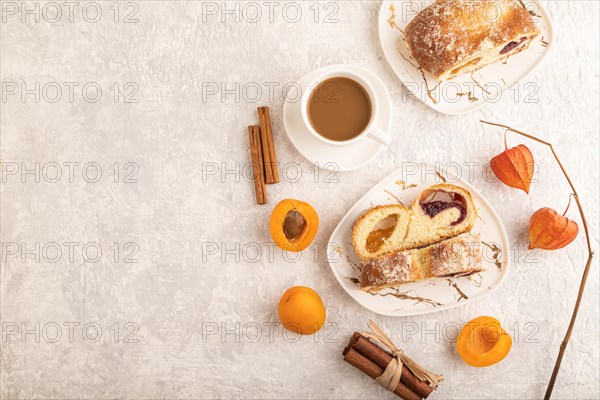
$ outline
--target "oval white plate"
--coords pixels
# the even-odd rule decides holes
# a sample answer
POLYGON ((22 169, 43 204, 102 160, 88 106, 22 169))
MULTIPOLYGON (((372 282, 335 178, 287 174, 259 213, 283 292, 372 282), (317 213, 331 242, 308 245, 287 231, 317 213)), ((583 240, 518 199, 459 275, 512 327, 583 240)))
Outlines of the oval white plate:
POLYGON ((339 283, 359 304, 376 313, 391 316, 402 316, 423 314, 443 310, 471 302, 488 294, 499 286, 506 276, 509 265, 509 243, 503 224, 490 204, 468 183, 448 171, 443 175, 431 164, 404 163, 402 167, 377 184, 358 201, 342 219, 334 231, 329 241, 327 254, 330 267, 339 283), (459 185, 468 189, 471 193, 478 211, 478 218, 471 232, 480 234, 483 243, 482 252, 485 271, 470 277, 448 278, 438 278, 400 285, 398 288, 384 290, 377 294, 367 293, 359 289, 357 281, 359 274, 358 267, 361 261, 352 248, 351 231, 354 221, 366 210, 375 206, 400 202, 408 206, 423 189, 445 181, 449 183, 459 185))
POLYGON ((554 39, 552 21, 547 11, 539 0, 524 0, 525 7, 534 14, 533 18, 541 33, 531 44, 528 49, 509 57, 506 63, 502 61, 487 66, 471 74, 459 76, 448 81, 439 81, 431 74, 418 68, 417 64, 411 57, 405 42, 403 32, 405 27, 420 10, 434 1, 426 0, 417 3, 412 0, 400 0, 398 1, 384 1, 380 9, 378 26, 380 42, 386 57, 393 70, 409 91, 428 106, 440 112, 448 114, 462 114, 470 112, 488 103, 498 102, 505 89, 511 88, 516 101, 524 101, 537 95, 537 87, 532 81, 521 86, 512 87, 531 73, 547 54, 554 39))
MULTIPOLYGON (((375 158, 380 151, 386 146, 369 138, 353 144, 341 146, 328 144, 314 137, 305 126, 301 116, 300 101, 285 100, 283 110, 283 119, 285 130, 291 142, 304 157, 319 167, 334 171, 349 171, 357 169, 365 165, 375 158)), ((331 65, 308 73, 297 82, 303 93, 310 81, 321 74, 343 68, 361 75, 370 82, 377 94, 380 107, 376 123, 377 127, 391 134, 392 116, 392 102, 386 87, 379 77, 370 71, 354 65, 331 65)))

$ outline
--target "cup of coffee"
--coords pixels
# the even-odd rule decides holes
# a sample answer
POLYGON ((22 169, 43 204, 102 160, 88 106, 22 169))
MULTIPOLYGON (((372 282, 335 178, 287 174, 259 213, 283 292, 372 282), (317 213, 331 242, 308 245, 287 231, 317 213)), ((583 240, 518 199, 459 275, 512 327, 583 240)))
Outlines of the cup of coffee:
POLYGON ((308 130, 319 139, 329 144, 336 145, 345 145, 352 144, 367 138, 371 139, 386 145, 390 143, 391 139, 389 134, 375 126, 378 114, 379 104, 375 91, 369 82, 357 73, 340 70, 326 73, 316 78, 310 83, 301 100, 302 118, 308 130))

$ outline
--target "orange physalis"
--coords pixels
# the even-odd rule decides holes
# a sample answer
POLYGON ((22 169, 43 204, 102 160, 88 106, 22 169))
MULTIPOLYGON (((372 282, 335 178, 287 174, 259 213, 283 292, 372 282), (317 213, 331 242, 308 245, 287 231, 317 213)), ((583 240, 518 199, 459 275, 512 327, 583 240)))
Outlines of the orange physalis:
POLYGON ((521 144, 517 146, 506 150, 493 158, 490 163, 491 169, 500 181, 511 187, 523 190, 528 194, 534 171, 534 162, 532 154, 528 148, 521 144))
POLYGON ((544 207, 535 212, 530 219, 529 230, 529 241, 530 239, 529 249, 533 249, 538 248, 548 250, 553 250, 562 248, 568 245, 577 237, 579 229, 577 223, 559 214, 554 210, 550 208, 544 207))

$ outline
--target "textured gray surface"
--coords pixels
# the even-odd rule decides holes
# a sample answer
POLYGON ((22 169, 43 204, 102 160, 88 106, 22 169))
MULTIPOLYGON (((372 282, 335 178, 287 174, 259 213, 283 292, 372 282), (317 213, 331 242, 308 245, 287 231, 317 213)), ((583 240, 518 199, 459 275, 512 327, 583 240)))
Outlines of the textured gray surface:
MULTIPOLYGON (((275 3, 272 23, 264 2, 258 23, 250 23, 252 9, 237 22, 224 12, 222 2, 120 2, 117 23, 112 2, 95 2, 103 13, 96 24, 94 8, 78 2, 70 23, 68 6, 58 1, 63 18, 54 24, 55 9, 21 23, 21 3, 2 2, 4 22, 0 25, 2 98, 0 118, 3 177, 1 193, 1 299, 2 341, 0 397, 5 398, 393 398, 340 359, 340 353, 349 335, 372 318, 388 329, 409 355, 447 378, 434 398, 541 398, 573 306, 586 253, 583 235, 565 250, 550 253, 526 251, 528 217, 542 205, 563 210, 570 192, 546 148, 528 143, 540 167, 529 196, 484 178, 482 165, 502 149, 501 130, 481 127, 479 119, 503 122, 552 141, 580 192, 588 217, 594 246, 598 249, 598 2, 557 0, 548 6, 558 31, 552 53, 518 91, 508 92, 501 100, 469 115, 452 117, 435 113, 406 93, 382 56, 375 24, 380 2, 338 2, 337 22, 324 23, 325 15, 337 9, 324 3, 297 3, 303 14, 295 24, 282 17, 283 3, 275 3), (325 261, 324 246, 338 220, 361 195, 404 161, 478 163, 472 182, 499 211, 513 244, 513 266, 503 286, 487 298, 452 310, 408 318, 382 318, 363 309, 338 286, 325 261), (299 155, 282 132, 282 86, 317 67, 334 63, 355 63, 375 71, 389 87, 394 104, 393 143, 373 163, 359 171, 335 174, 333 184, 299 155), (245 126, 255 120, 256 105, 271 105, 279 161, 289 163, 283 182, 269 188, 269 206, 254 206, 252 185, 244 176, 249 159, 245 126), (296 260, 287 260, 270 246, 267 222, 271 209, 280 199, 291 197, 311 202, 322 218, 316 245, 296 260), (506 361, 486 369, 471 369, 458 358, 452 342, 457 326, 478 315, 494 315, 513 333, 514 346, 506 361), (270 335, 268 323, 277 321, 276 302, 286 288, 299 284, 311 286, 323 296, 330 324, 319 336, 297 339, 276 326, 270 335), (103 90, 96 104, 81 96, 81 87, 95 81, 103 90), (32 88, 40 82, 40 102, 30 95, 21 100, 21 82, 32 88), (82 246, 97 241, 103 256, 94 263, 94 245, 88 245, 85 261, 82 246), (221 96, 221 84, 233 89, 238 83, 240 96, 221 96), (81 175, 84 163, 95 163, 104 173, 96 183, 93 164, 81 175), (33 169, 38 162, 41 176, 21 175, 23 167, 33 169), (253 82, 264 89, 261 98, 254 103, 253 82), (63 88, 62 98, 54 104, 55 91, 52 81, 63 88), (65 82, 77 82, 71 102, 65 82), (34 249, 39 242, 40 261, 22 248, 34 249), (54 184, 55 164, 60 164, 63 176, 54 184), (137 22, 124 23, 123 18, 135 10, 137 22), (77 242, 71 260, 66 242, 77 242), (115 82, 121 90, 119 102, 114 102, 115 82), (57 246, 62 249, 61 259, 53 263, 57 246), (267 87, 276 82, 272 100, 267 87), (119 177, 110 167, 119 162, 119 177), (73 178, 65 163, 73 163, 73 178), (95 341, 95 326, 103 330, 95 341), (206 95, 215 86, 220 94, 206 95)), ((556 398, 599 398, 599 275, 596 261, 555 390, 556 398)), ((579 222, 575 208, 568 215, 579 222)))

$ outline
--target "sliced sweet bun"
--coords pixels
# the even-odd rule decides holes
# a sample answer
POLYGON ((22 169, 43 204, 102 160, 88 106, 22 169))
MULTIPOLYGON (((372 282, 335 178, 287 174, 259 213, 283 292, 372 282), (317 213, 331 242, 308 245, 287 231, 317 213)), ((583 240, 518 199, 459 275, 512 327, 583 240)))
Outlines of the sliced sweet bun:
POLYGON ((355 221, 352 231, 352 240, 354 248, 359 257, 364 260, 374 258, 393 251, 398 248, 403 241, 407 231, 410 217, 410 211, 402 204, 378 206, 366 211, 355 221))
POLYGON ((451 277, 466 276, 483 271, 482 262, 481 243, 479 234, 464 233, 458 236, 424 248, 421 255, 421 262, 427 271, 427 275, 431 277, 451 277))
POLYGON ((389 287, 397 286, 397 284, 418 281, 426 278, 425 274, 422 268, 425 264, 419 262, 419 250, 408 250, 410 251, 397 252, 364 262, 361 266, 361 270, 359 282, 362 291, 377 291, 389 287))
POLYGON ((386 288, 395 287, 401 284, 418 281, 430 278, 439 278, 465 276, 471 275, 485 270, 482 265, 481 244, 479 235, 473 235, 469 232, 421 249, 404 251, 388 254, 384 256, 364 262, 360 267, 361 271, 359 281, 361 290, 375 292, 386 288))
POLYGON ((471 230, 477 218, 477 212, 470 192, 462 187, 450 184, 439 184, 425 189, 413 202, 410 209, 411 213, 411 218, 405 242, 411 244, 411 248, 426 246, 448 238, 456 236, 471 230))
POLYGON ((403 204, 379 206, 366 211, 355 221, 352 231, 352 242, 356 252, 362 260, 373 259, 389 253, 426 246, 471 230, 477 217, 477 212, 470 192, 464 188, 450 184, 439 184, 426 189, 420 193, 408 210, 403 204))
POLYGON ((445 80, 476 70, 526 49, 534 38, 540 34, 530 14, 518 0, 437 0, 417 14, 405 29, 405 40, 412 56, 418 64, 441 80, 445 80))

